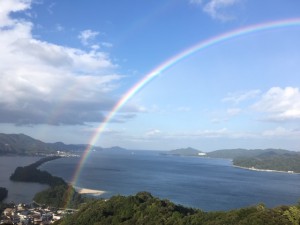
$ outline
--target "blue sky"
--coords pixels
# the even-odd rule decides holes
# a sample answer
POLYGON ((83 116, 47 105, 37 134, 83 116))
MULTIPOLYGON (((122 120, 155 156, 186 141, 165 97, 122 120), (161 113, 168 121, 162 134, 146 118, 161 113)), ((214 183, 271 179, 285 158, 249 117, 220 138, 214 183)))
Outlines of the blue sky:
MULTIPOLYGON (((163 1, 95 0, 78 1, 64 0, 1 0, 0 5, 0 89, 0 128, 2 133, 23 133, 47 142, 88 143, 105 117, 122 96, 147 74, 175 55, 200 42, 233 30, 241 29, 248 26, 300 17, 300 3, 296 0, 264 0, 167 0, 163 1)), ((205 151, 228 148, 283 148, 300 151, 300 77, 300 26, 290 26, 247 34, 218 43, 181 60, 147 84, 127 102, 107 125, 96 144, 105 147, 118 145, 130 149, 142 149, 165 150, 190 146, 205 151)))

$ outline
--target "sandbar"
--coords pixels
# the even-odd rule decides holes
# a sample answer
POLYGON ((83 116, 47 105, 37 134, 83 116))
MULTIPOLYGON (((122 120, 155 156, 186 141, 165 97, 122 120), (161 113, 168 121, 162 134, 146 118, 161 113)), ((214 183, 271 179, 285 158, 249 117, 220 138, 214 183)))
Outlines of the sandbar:
POLYGON ((87 194, 97 196, 99 196, 105 193, 105 191, 101 190, 90 189, 84 188, 75 187, 76 191, 80 194, 87 194))

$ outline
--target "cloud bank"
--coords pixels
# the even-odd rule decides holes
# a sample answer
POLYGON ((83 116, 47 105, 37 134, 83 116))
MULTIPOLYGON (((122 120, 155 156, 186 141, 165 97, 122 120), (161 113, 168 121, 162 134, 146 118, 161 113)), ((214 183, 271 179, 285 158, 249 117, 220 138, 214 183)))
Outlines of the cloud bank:
MULTIPOLYGON (((39 40, 33 37, 32 32, 33 24, 29 21, 22 19, 13 18, 11 14, 14 12, 19 12, 29 10, 32 2, 29 0, 2 0, 0 3, 0 45, 0 123, 29 124, 83 124, 89 122, 99 122, 103 120, 103 113, 110 110, 115 103, 115 100, 108 97, 108 93, 112 92, 117 86, 122 76, 115 72, 117 67, 106 53, 94 49, 87 51, 80 49, 62 46, 39 40)), ((83 44, 88 44, 99 33, 88 30, 80 34, 81 39, 83 44)))
POLYGON ((260 100, 253 105, 253 108, 258 111, 266 114, 265 120, 281 122, 299 120, 300 118, 300 93, 299 88, 293 87, 287 87, 283 88, 277 87, 273 87, 266 92, 261 98, 260 100))

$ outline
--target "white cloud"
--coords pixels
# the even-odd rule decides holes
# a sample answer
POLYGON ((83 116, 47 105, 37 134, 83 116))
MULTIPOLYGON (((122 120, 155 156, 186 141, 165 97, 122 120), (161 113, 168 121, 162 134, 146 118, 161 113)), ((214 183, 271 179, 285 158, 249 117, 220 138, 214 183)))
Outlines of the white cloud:
POLYGON ((228 13, 227 10, 232 7, 237 5, 240 4, 241 0, 190 0, 190 3, 199 5, 202 7, 203 11, 209 15, 214 19, 225 21, 233 19, 233 16, 228 13))
POLYGON ((300 119, 300 95, 299 88, 289 87, 283 88, 277 87, 273 87, 266 92, 258 102, 253 105, 253 109, 266 114, 266 119, 273 121, 282 121, 282 122, 290 120, 300 119))
POLYGON ((30 8, 31 2, 31 0, 1 0, 0 3, 0 28, 2 27, 16 25, 14 24, 18 22, 17 21, 11 18, 10 15, 13 12, 22 11, 30 8))
MULTIPOLYGON (((83 124, 87 122, 100 122, 103 118, 102 113, 111 109, 115 102, 115 100, 108 97, 107 93, 112 91, 118 86, 118 80, 123 77, 115 72, 116 65, 111 60, 107 54, 96 49, 90 51, 62 46, 39 40, 32 36, 32 23, 23 19, 13 19, 9 16, 11 12, 22 11, 30 8, 30 1, 20 0, 1 0, 0 5, 0 89, 0 123, 31 124, 83 124)), ((86 41, 97 34, 93 33, 86 36, 86 41)), ((131 112, 135 111, 131 108, 131 112)))
POLYGON ((235 104, 238 104, 244 101, 246 101, 257 97, 261 92, 260 90, 249 90, 251 91, 243 92, 233 93, 229 93, 228 96, 222 99, 223 102, 231 102, 235 104))
POLYGON ((146 132, 145 136, 150 137, 160 135, 162 132, 158 129, 151 129, 153 130, 148 130, 150 131, 146 132))
POLYGON ((230 116, 235 116, 239 114, 242 110, 239 108, 231 108, 227 109, 227 114, 230 116))
POLYGON ((221 128, 223 129, 215 130, 208 130, 200 131, 196 132, 195 136, 207 138, 214 138, 228 136, 229 132, 227 128, 221 128))
POLYGON ((196 139, 217 138, 234 138, 232 139, 239 138, 250 138, 259 136, 253 133, 232 131, 226 128, 221 128, 219 129, 208 129, 195 131, 183 132, 161 132, 160 130, 156 129, 150 130, 152 131, 147 132, 147 135, 143 138, 148 138, 165 139, 175 140, 182 139, 188 140, 191 139, 196 139))
POLYGON ((126 136, 127 139, 133 141, 146 142, 155 141, 153 142, 158 142, 168 140, 172 142, 174 141, 174 142, 179 140, 183 141, 183 140, 187 141, 188 140, 197 140, 209 138, 217 138, 230 137, 230 132, 225 128, 221 128, 223 129, 213 130, 204 130, 185 132, 164 132, 158 129, 153 129, 149 130, 142 135, 140 135, 126 136))
POLYGON ((232 16, 227 14, 224 10, 235 5, 241 1, 239 0, 211 0, 211 1, 207 3, 204 7, 204 11, 209 14, 212 18, 217 19, 224 21, 229 20, 233 18, 232 16))
POLYGON ((300 138, 300 130, 293 129, 289 129, 281 127, 277 127, 277 128, 269 130, 267 130, 262 133, 263 135, 263 136, 272 138, 276 137, 287 138, 300 138))
POLYGON ((235 117, 239 115, 243 110, 240 108, 229 108, 225 111, 224 111, 212 113, 212 116, 210 121, 214 124, 218 124, 227 122, 228 123, 232 117, 235 117))
POLYGON ((90 45, 95 39, 99 34, 99 32, 93 31, 89 29, 87 30, 85 30, 80 33, 78 37, 83 45, 90 45))
POLYGON ((249 132, 233 131, 227 128, 220 128, 222 129, 218 129, 212 130, 214 129, 201 130, 194 132, 196 133, 191 133, 187 135, 191 137, 194 138, 221 138, 234 139, 247 138, 251 138, 258 137, 258 135, 254 133, 249 132))

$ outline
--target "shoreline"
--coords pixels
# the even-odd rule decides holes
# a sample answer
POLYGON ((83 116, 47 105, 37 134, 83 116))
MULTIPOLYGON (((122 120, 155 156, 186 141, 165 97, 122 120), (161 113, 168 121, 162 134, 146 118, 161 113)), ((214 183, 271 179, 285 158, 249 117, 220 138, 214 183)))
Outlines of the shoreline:
POLYGON ((248 170, 262 172, 270 172, 279 173, 294 174, 300 174, 300 173, 299 173, 292 171, 282 171, 278 170, 264 169, 259 169, 252 167, 245 167, 239 166, 232 164, 232 166, 238 168, 248 170))
POLYGON ((77 187, 73 186, 76 191, 80 194, 85 194, 89 195, 98 196, 102 195, 106 193, 106 191, 100 190, 92 189, 77 187))

